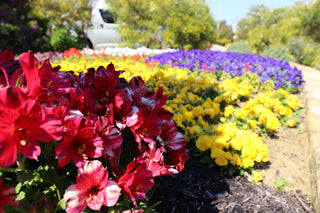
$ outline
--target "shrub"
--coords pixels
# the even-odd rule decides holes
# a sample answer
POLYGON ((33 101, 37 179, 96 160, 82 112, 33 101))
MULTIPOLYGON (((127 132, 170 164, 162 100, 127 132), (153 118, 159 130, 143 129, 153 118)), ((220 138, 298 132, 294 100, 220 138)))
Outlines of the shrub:
POLYGON ((231 44, 227 49, 227 51, 232 52, 243 53, 250 54, 254 54, 254 50, 252 46, 249 44, 245 42, 235 42, 231 44))
POLYGON ((284 45, 280 45, 278 46, 272 46, 266 49, 261 55, 264 56, 268 56, 276 59, 288 61, 292 60, 292 56, 290 55, 288 47, 284 45))
POLYGON ((77 47, 75 48, 81 49, 85 46, 85 42, 80 39, 77 38, 68 34, 68 30, 65 28, 56 28, 52 33, 50 36, 50 43, 54 51, 63 51, 68 49, 72 47, 77 47))
POLYGON ((29 16, 29 6, 27 0, 12 0, 10 1, 1 1, 0 4, 0 50, 3 50, 11 48, 15 54, 18 54, 28 50, 39 51, 46 51, 50 49, 46 43, 47 39, 46 30, 47 32, 46 22, 33 17, 29 16))
POLYGON ((317 62, 317 55, 319 55, 319 44, 314 42, 311 40, 304 37, 296 37, 291 39, 288 43, 289 50, 291 54, 295 56, 296 62, 299 63, 310 66, 314 66, 317 62))

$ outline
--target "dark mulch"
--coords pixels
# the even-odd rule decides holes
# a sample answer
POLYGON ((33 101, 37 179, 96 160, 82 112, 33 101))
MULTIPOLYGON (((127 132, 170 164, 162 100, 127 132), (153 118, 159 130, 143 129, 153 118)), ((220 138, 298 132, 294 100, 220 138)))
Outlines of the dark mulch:
POLYGON ((162 202, 156 206, 155 211, 162 213, 193 213, 198 212, 202 213, 227 212, 264 212, 288 212, 293 213, 310 212, 314 212, 311 204, 307 202, 307 196, 299 192, 278 191, 261 183, 257 184, 248 181, 247 177, 237 176, 232 176, 225 174, 218 168, 210 168, 205 164, 200 163, 198 157, 192 157, 186 163, 185 168, 182 172, 176 175, 157 177, 155 181, 157 187, 154 193, 147 203, 150 206, 160 201, 162 202))

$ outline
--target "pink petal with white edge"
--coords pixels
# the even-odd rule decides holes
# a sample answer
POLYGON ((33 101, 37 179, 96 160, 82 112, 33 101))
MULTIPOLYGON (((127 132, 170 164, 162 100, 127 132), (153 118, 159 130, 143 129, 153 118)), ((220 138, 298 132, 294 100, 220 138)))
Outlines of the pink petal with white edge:
POLYGON ((81 191, 77 188, 76 184, 75 184, 68 187, 64 195, 64 199, 66 203, 66 212, 69 213, 79 213, 83 211, 86 207, 87 206, 85 197, 83 196, 81 191))
POLYGON ((114 206, 117 202, 120 195, 121 188, 118 185, 115 181, 109 180, 108 183, 107 187, 104 189, 105 193, 105 200, 104 205, 108 206, 109 207, 114 206))

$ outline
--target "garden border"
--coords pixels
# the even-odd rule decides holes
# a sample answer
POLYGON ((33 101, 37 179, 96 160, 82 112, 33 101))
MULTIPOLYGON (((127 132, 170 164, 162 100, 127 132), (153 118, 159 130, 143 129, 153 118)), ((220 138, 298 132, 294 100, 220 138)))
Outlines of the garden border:
POLYGON ((320 71, 313 68, 298 64, 294 63, 289 63, 293 68, 295 65, 298 69, 302 70, 303 78, 306 82, 303 89, 306 110, 307 114, 306 116, 306 120, 308 139, 308 158, 310 175, 311 187, 311 194, 313 206, 316 213, 320 213, 320 198, 319 194, 320 184, 320 83, 320 71))

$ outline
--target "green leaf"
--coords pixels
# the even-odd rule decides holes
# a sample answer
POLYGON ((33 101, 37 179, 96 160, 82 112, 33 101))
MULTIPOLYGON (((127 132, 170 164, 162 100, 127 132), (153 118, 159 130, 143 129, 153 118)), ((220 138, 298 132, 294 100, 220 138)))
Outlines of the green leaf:
POLYGON ((25 194, 26 195, 24 191, 21 191, 17 196, 16 200, 23 200, 25 198, 25 194))
POLYGON ((66 206, 65 200, 63 199, 61 199, 58 203, 56 207, 53 212, 56 212, 60 210, 65 210, 66 206))
POLYGON ((21 181, 20 183, 17 184, 15 188, 16 193, 19 193, 21 189, 22 185, 21 181))

